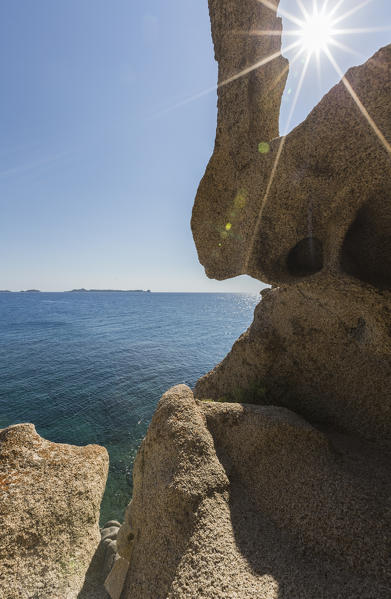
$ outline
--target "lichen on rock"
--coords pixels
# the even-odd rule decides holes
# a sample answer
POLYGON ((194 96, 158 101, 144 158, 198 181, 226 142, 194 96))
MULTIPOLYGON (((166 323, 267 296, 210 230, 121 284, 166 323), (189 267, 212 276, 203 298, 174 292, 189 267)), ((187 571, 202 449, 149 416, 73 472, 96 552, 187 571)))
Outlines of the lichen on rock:
POLYGON ((78 447, 50 442, 40 437, 32 424, 19 424, 0 430, 0 596, 4 599, 76 599, 83 586, 86 572, 100 539, 99 526, 99 511, 108 471, 108 455, 104 448, 97 446, 78 447))

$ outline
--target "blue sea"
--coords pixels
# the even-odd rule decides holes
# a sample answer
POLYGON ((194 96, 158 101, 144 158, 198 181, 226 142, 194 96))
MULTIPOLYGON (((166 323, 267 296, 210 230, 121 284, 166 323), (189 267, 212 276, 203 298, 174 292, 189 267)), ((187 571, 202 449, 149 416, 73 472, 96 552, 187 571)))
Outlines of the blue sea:
POLYGON ((0 293, 0 428, 19 422, 33 422, 41 436, 52 441, 80 445, 95 443, 105 446, 110 454, 110 471, 102 508, 102 520, 122 519, 124 510, 131 496, 131 477, 134 458, 161 395, 171 386, 182 382, 193 387, 199 377, 215 366, 227 353, 236 339, 251 323, 254 309, 260 297, 255 295, 231 294, 77 292, 73 293, 0 293))

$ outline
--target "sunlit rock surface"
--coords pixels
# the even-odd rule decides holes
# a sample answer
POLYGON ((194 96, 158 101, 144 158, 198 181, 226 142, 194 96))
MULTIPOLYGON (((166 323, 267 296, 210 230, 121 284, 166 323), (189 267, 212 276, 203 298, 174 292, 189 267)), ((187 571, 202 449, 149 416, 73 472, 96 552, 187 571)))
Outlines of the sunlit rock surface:
POLYGON ((2 599, 75 599, 82 588, 87 570, 100 539, 99 526, 99 509, 106 481, 108 468, 108 455, 104 448, 96 446, 79 447, 52 443, 40 437, 32 424, 20 424, 0 430, 0 595, 2 599))
POLYGON ((377 445, 390 448, 391 444, 391 365, 390 302, 387 295, 353 281, 346 281, 343 286, 337 278, 326 283, 313 285, 304 281, 294 285, 264 291, 262 300, 255 310, 254 322, 246 333, 241 336, 225 359, 210 373, 198 381, 195 391, 196 397, 245 401, 284 406, 295 411, 312 422, 326 424, 376 442, 377 445))
POLYGON ((118 536, 119 568, 113 570, 106 587, 113 599, 213 598, 318 599, 351 599, 388 598, 391 587, 391 567, 388 544, 391 514, 383 508, 391 490, 388 459, 372 444, 358 442, 348 436, 315 428, 289 410, 280 407, 198 402, 188 387, 181 385, 170 390, 162 397, 136 461, 134 471, 134 494, 118 536))

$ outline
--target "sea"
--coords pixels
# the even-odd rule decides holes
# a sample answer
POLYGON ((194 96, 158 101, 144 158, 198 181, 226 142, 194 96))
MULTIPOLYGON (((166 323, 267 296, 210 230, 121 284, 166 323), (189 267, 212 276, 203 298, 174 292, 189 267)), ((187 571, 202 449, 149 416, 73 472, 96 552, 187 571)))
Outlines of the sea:
POLYGON ((33 422, 39 434, 50 441, 80 445, 94 443, 106 446, 110 457, 110 471, 101 510, 101 523, 111 519, 121 520, 132 493, 132 467, 140 442, 145 435, 157 403, 162 394, 173 385, 183 383, 193 387, 198 378, 209 371, 227 354, 233 343, 250 325, 259 295, 216 293, 78 292, 54 293, 0 293, 0 428, 23 422, 33 422))

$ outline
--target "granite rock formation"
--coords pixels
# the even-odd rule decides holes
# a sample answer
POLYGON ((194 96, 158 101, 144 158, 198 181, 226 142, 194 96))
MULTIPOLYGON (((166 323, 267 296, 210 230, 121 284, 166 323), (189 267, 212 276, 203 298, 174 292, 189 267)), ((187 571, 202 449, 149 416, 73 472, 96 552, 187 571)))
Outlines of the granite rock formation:
POLYGON ((351 281, 344 285, 335 277, 332 287, 329 280, 312 286, 306 282, 262 291, 263 298, 256 308, 253 325, 237 341, 228 355, 213 371, 198 381, 194 392, 198 398, 233 399, 238 395, 240 400, 275 405, 282 405, 298 413, 312 422, 318 422, 350 432, 389 448, 391 443, 391 348, 390 326, 391 304, 387 295, 351 281))
POLYGON ((134 493, 117 540, 119 556, 105 586, 112 599, 192 599, 199 598, 230 599, 262 597, 266 599, 358 599, 387 599, 391 589, 391 567, 389 549, 390 511, 385 507, 391 492, 388 457, 375 444, 360 442, 340 433, 315 428, 286 408, 197 401, 188 387, 182 385, 169 390, 161 400, 134 465, 134 493))
POLYGON ((86 573, 100 539, 99 526, 99 511, 108 471, 108 455, 104 448, 96 446, 79 447, 53 443, 43 439, 37 434, 32 424, 19 424, 0 430, 0 596, 4 599, 76 599, 83 586, 86 573))
POLYGON ((288 66, 280 54, 280 35, 256 36, 257 30, 282 31, 276 12, 278 1, 262 3, 255 0, 209 0, 215 54, 219 65, 218 118, 215 149, 197 194, 191 224, 200 260, 210 278, 224 279, 245 273, 270 284, 255 312, 253 323, 218 367, 198 381, 194 392, 182 385, 163 395, 134 466, 134 494, 117 537, 118 556, 105 584, 112 599, 255 599, 385 599, 391 596, 390 510, 391 380, 391 145, 391 46, 382 49, 364 65, 352 69, 325 97, 302 124, 285 137, 278 137, 278 117, 288 66))
POLYGON ((200 260, 209 276, 219 279, 248 274, 274 287, 257 308, 253 324, 222 363, 197 384, 195 395, 200 398, 230 397, 234 391, 261 384, 268 390, 264 401, 286 406, 313 420, 318 420, 387 445, 391 442, 391 405, 389 394, 391 383, 391 146, 387 140, 391 140, 391 46, 381 49, 364 65, 350 69, 342 81, 325 96, 303 123, 285 137, 272 139, 278 130, 276 122, 286 67, 283 62, 271 73, 260 68, 224 85, 227 73, 262 59, 264 37, 258 42, 260 54, 254 55, 252 30, 270 29, 273 11, 254 0, 233 2, 210 2, 212 29, 219 66, 219 109, 215 150, 199 188, 193 211, 192 228, 200 260), (259 110, 259 128, 252 127, 250 117, 264 101, 275 78, 279 81, 272 94, 273 106, 266 111, 259 110), (253 15, 236 26, 233 21, 236 11, 253 15), (239 164, 234 161, 238 143, 247 157, 239 164), (247 35, 248 43, 237 44, 237 31, 247 35), (275 123, 270 133, 269 122, 275 123))

